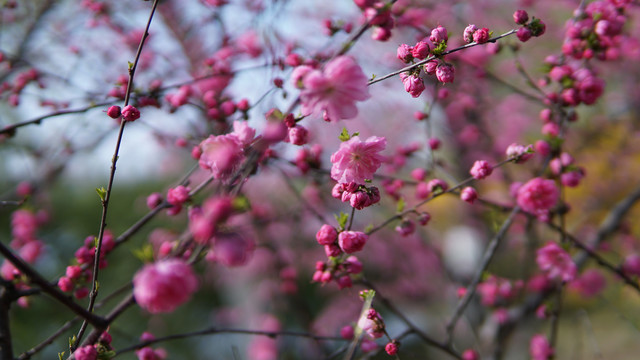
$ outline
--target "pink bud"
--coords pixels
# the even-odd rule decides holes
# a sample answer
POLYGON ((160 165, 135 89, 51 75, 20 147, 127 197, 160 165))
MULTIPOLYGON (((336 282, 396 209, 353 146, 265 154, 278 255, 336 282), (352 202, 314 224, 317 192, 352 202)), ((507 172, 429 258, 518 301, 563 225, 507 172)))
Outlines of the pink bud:
POLYGON ((136 120, 140 118, 140 112, 138 109, 131 105, 127 105, 122 111, 122 115, 125 121, 129 121, 131 122, 136 120))
POLYGON ((428 140, 429 146, 431 150, 436 150, 440 148, 441 143, 440 139, 433 137, 428 140))
POLYGON ((422 60, 428 57, 430 52, 430 48, 428 44, 427 43, 423 41, 419 41, 419 42, 415 44, 411 52, 414 58, 422 60))
POLYGON ((405 63, 409 63, 413 60, 412 49, 409 45, 405 44, 401 44, 397 49, 397 58, 405 63))
POLYGON ((343 339, 348 340, 354 339, 353 338, 354 334, 354 330, 353 326, 349 325, 345 326, 340 330, 340 335, 343 339))
POLYGON ((350 254, 362 250, 368 239, 368 237, 365 233, 361 232, 351 231, 344 231, 339 234, 339 239, 338 241, 341 249, 346 253, 350 254))
POLYGON ((479 180, 483 179, 491 175, 493 170, 490 164, 486 161, 482 160, 477 160, 474 164, 470 171, 470 173, 473 177, 474 179, 479 180))
POLYGON ((436 73, 436 69, 438 65, 437 61, 430 61, 426 63, 425 64, 423 68, 425 72, 429 75, 432 75, 436 73))
POLYGON ((398 343, 394 341, 391 342, 386 344, 385 349, 386 353, 391 356, 393 356, 397 354, 398 352, 398 343))
POLYGON ((400 77, 404 85, 405 91, 411 94, 415 98, 419 97, 425 89, 424 82, 421 77, 414 75, 408 75, 405 73, 400 73, 400 77))
POLYGON ((160 205, 162 203, 163 199, 161 194, 156 192, 157 193, 153 193, 148 196, 146 202, 149 209, 153 209, 160 205))
POLYGON ((479 44, 485 43, 489 40, 490 36, 490 32, 488 28, 482 28, 478 30, 473 34, 473 41, 479 44))
POLYGON ((442 27, 440 25, 433 29, 430 35, 430 40, 433 44, 437 44, 444 41, 444 42, 448 41, 448 37, 446 28, 442 27))
POLYGON ((109 107, 107 111, 107 115, 113 119, 115 119, 119 118, 121 114, 121 110, 120 106, 114 106, 116 105, 109 107))
POLYGON ((337 240, 338 234, 335 228, 325 223, 316 234, 316 239, 320 245, 331 245, 337 240))
POLYGON ((470 187, 465 187, 461 192, 460 196, 461 200, 462 200, 468 203, 473 204, 474 202, 478 197, 477 191, 474 188, 470 187))
POLYGON ((524 10, 516 10, 513 15, 514 22, 519 25, 524 25, 528 22, 529 18, 528 13, 524 10))
POLYGON ((467 350, 465 350, 462 355, 462 360, 479 360, 480 358, 477 352, 473 350, 469 349, 467 350))
POLYGON ((463 34, 463 38, 465 42, 470 43, 474 41, 473 38, 474 33, 479 29, 473 24, 469 24, 464 30, 463 34))
POLYGON ((436 69, 436 76, 439 81, 443 83, 452 83, 454 80, 455 69, 454 69, 453 65, 452 65, 448 63, 444 63, 439 65, 438 65, 436 69))
POLYGON ((526 27, 522 27, 518 29, 516 33, 517 38, 522 42, 525 42, 529 40, 532 36, 532 32, 526 27))

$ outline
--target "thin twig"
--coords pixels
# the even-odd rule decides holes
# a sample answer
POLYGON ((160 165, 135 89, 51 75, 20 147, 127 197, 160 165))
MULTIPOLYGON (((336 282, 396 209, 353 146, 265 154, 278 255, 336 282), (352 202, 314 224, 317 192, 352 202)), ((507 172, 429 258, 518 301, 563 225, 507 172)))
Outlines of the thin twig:
MULTIPOLYGON (((440 56, 431 56, 414 64, 408 66, 390 73, 379 77, 376 77, 368 82, 368 86, 387 79, 399 74, 413 69, 437 58, 462 50, 476 46, 480 44, 474 42, 451 50, 443 52, 440 56)), ((513 29, 505 33, 490 39, 488 42, 494 42, 500 39, 515 33, 517 30, 513 29)))
MULTIPOLYGON (((102 204, 103 209, 102 214, 96 249, 94 257, 94 263, 92 275, 92 285, 89 300, 88 311, 92 313, 98 291, 98 280, 100 259, 103 237, 106 226, 106 220, 109 202, 115 176, 116 169, 116 165, 119 155, 119 151, 125 126, 127 121, 122 119, 120 126, 112 161, 111 169, 107 189, 102 204)), ((129 79, 124 101, 124 107, 128 105, 133 88, 135 71, 137 67, 144 45, 146 39, 149 35, 149 31, 152 20, 158 4, 159 0, 154 0, 144 33, 140 41, 138 49, 134 61, 129 70, 129 79)), ((77 336, 77 342, 73 345, 71 350, 75 350, 75 346, 81 341, 87 326, 86 320, 82 325, 77 336)))
POLYGON ((187 338, 191 337, 202 336, 221 334, 242 334, 249 335, 266 336, 270 338, 274 338, 286 336, 307 338, 318 341, 346 341, 344 338, 338 337, 322 336, 304 332, 286 331, 269 331, 219 328, 212 327, 203 330, 171 335, 157 338, 139 343, 119 350, 114 357, 145 347, 158 343, 174 340, 187 338))
POLYGON ((466 291, 463 297, 459 302, 450 320, 446 326, 447 338, 447 343, 451 343, 453 339, 453 335, 457 322, 464 312, 475 292, 484 272, 488 266, 496 252, 497 249, 520 209, 517 205, 513 209, 497 233, 490 242, 484 254, 482 261, 475 274, 470 284, 467 286, 466 291))

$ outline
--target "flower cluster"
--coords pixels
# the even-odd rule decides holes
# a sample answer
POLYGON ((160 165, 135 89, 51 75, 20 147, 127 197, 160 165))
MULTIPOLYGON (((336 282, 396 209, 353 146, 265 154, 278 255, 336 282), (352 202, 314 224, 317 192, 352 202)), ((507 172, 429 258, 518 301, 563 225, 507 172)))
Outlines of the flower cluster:
POLYGON ((524 42, 528 41, 532 37, 538 37, 544 34, 546 30, 546 24, 542 21, 534 17, 529 22, 529 16, 527 12, 523 10, 517 10, 513 15, 514 22, 521 26, 516 33, 516 35, 520 41, 524 42))
POLYGON ((360 185, 354 182, 348 183, 339 183, 335 185, 332 191, 332 196, 337 199, 341 199, 342 202, 348 202, 355 209, 359 210, 377 203, 380 201, 380 192, 377 187, 373 186, 368 187, 364 185, 360 185))
POLYGON ((358 114, 356 101, 365 101, 370 97, 367 84, 368 80, 360 67, 353 58, 346 56, 340 56, 327 63, 323 70, 319 70, 307 65, 297 66, 292 75, 295 86, 301 89, 300 98, 302 105, 302 111, 304 115, 308 115, 320 113, 326 121, 354 118, 358 114))
POLYGON ((517 193, 517 203, 523 210, 540 218, 547 219, 550 209, 555 206, 559 198, 559 191, 553 180, 544 179, 538 177, 531 180, 518 188, 517 193))
POLYGON ((372 38, 378 41, 387 41, 392 35, 391 31, 395 24, 390 7, 385 1, 375 0, 354 0, 354 3, 363 11, 363 15, 366 21, 373 27, 372 38))

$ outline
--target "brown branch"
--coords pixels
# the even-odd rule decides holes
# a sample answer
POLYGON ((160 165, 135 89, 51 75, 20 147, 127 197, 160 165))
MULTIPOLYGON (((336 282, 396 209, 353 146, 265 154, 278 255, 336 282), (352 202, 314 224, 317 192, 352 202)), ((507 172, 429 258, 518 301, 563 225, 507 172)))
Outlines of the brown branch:
MULTIPOLYGON (((103 237, 106 226, 106 218, 108 210, 108 206, 115 176, 116 169, 116 165, 119 155, 119 151, 125 126, 127 121, 122 118, 112 160, 112 164, 106 193, 102 202, 103 209, 94 260, 92 284, 92 289, 90 293, 89 300, 88 311, 92 313, 98 291, 97 285, 98 281, 100 257, 103 237)), ((158 5, 159 0, 154 0, 144 33, 140 41, 134 61, 129 70, 129 79, 124 101, 124 107, 128 105, 133 88, 135 71, 138 65, 145 41, 149 35, 149 31, 153 17, 158 5)), ((84 321, 78 333, 76 344, 80 342, 86 329, 87 323, 88 322, 84 321)), ((101 333, 104 329, 97 328, 101 333)), ((76 349, 72 347, 72 350, 76 349)))

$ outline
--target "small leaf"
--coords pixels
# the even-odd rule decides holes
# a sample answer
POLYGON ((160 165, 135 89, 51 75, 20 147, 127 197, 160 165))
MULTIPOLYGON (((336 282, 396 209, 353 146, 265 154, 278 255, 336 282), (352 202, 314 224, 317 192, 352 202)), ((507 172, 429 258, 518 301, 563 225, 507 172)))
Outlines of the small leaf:
POLYGON ((133 255, 144 263, 148 263, 153 262, 153 249, 151 244, 147 243, 141 248, 132 250, 133 255))
POLYGON ((97 192, 102 202, 106 201, 105 200, 106 194, 106 189, 103 188, 105 187, 99 187, 101 188, 96 188, 96 192, 97 192))
POLYGON ((339 140, 343 141, 348 141, 350 138, 348 131, 344 126, 339 136, 339 140))
POLYGON ((360 133, 359 132, 355 132, 350 136, 352 137, 359 136, 360 133))
POLYGON ((406 202, 405 203, 404 198, 401 197, 398 201, 397 204, 397 212, 399 213, 403 212, 404 208, 405 208, 406 202))
POLYGON ((338 223, 339 227, 339 229, 344 229, 346 228, 346 224, 348 219, 348 215, 341 211, 339 215, 334 215, 338 223))
POLYGON ((69 347, 72 348, 75 344, 77 340, 76 335, 74 335, 70 338, 69 339, 69 347))
POLYGON ((367 234, 374 229, 374 225, 373 224, 369 224, 365 227, 364 232, 367 234))
POLYGON ((93 240, 94 244, 94 248, 98 249, 97 248, 99 243, 99 239, 96 237, 94 237, 93 240))
POLYGON ((100 360, 108 360, 113 358, 116 354, 116 352, 112 350, 108 351, 104 351, 99 353, 97 358, 100 360))
POLYGON ((59 353, 58 352, 58 356, 59 360, 63 360, 64 358, 65 351, 64 353, 64 351, 59 353))
POLYGON ((133 62, 128 61, 128 69, 131 70, 133 68, 134 64, 133 62))
POLYGON ((251 207, 249 200, 246 196, 240 195, 235 197, 232 201, 232 205, 235 211, 242 212, 248 211, 251 207))

